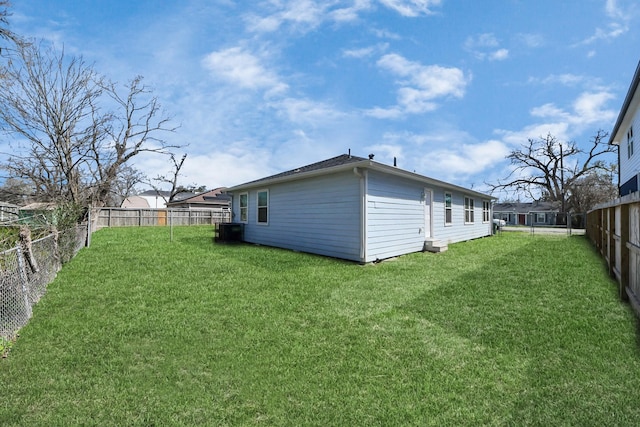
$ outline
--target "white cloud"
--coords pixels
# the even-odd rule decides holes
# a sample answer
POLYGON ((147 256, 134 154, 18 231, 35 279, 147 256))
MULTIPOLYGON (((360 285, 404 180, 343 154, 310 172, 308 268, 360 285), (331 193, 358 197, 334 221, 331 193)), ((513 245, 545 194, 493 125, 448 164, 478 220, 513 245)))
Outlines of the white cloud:
POLYGON ((277 109, 280 113, 285 115, 289 122, 296 124, 305 124, 315 126, 321 123, 329 123, 343 119, 348 116, 343 112, 324 103, 305 99, 287 98, 270 105, 277 109))
POLYGON ((505 48, 500 48, 500 43, 493 33, 484 33, 476 35, 475 37, 469 36, 464 43, 464 48, 471 53, 477 58, 481 60, 487 59, 491 61, 504 60, 509 57, 509 50, 505 48))
POLYGON ((527 47, 532 48, 537 48, 543 46, 545 42, 543 36, 539 34, 526 33, 518 34, 517 39, 523 44, 527 47))
POLYGON ((541 106, 533 108, 530 113, 533 117, 548 118, 562 118, 569 119, 570 115, 565 111, 559 108, 553 103, 548 103, 541 106))
POLYGON ((382 43, 377 45, 356 49, 343 49, 343 57, 356 58, 364 58, 369 57, 380 52, 384 52, 388 47, 388 43, 382 43))
POLYGON ((372 7, 372 0, 355 0, 352 5, 348 7, 340 8, 334 10, 329 13, 331 19, 337 22, 347 22, 357 20, 359 17, 359 13, 372 7))
POLYGON ((496 134, 501 135, 501 140, 509 145, 519 146, 524 143, 530 138, 536 139, 550 134, 561 140, 570 140, 597 125, 609 124, 616 116, 616 111, 606 108, 607 102, 614 98, 611 93, 604 91, 597 92, 582 92, 571 104, 570 109, 563 109, 551 102, 531 109, 531 116, 543 120, 543 122, 530 125, 518 131, 495 130, 496 134))
POLYGON ((506 49, 502 48, 490 53, 488 56, 489 60, 504 60, 508 58, 509 56, 509 51, 506 49))
POLYGON ((481 143, 471 144, 463 144, 454 149, 449 148, 431 151, 423 157, 422 162, 427 167, 437 170, 441 174, 448 176, 472 175, 480 173, 495 166, 495 164, 503 160, 510 151, 508 147, 504 142, 497 140, 490 140, 481 143))
POLYGON ((550 122, 546 123, 541 123, 529 125, 517 131, 501 130, 496 130, 495 134, 500 135, 503 142, 508 146, 518 147, 526 143, 530 139, 537 139, 550 134, 560 140, 570 140, 571 134, 568 122, 550 122))
POLYGON ((386 54, 377 63, 378 67, 398 77, 397 83, 400 87, 397 95, 398 105, 390 108, 382 108, 378 107, 367 111, 368 115, 380 118, 396 118, 403 112, 417 114, 431 111, 439 107, 435 100, 446 97, 453 97, 460 98, 464 96, 466 86, 469 80, 460 69, 435 65, 426 66, 416 62, 410 61, 398 54, 386 54))
MULTIPOLYGON (((265 3, 269 10, 263 17, 257 11, 246 15, 245 20, 248 31, 260 33, 274 32, 282 29, 286 25, 294 31, 305 32, 313 30, 325 22, 331 22, 340 23, 356 21, 360 18, 360 14, 373 8, 373 0, 354 0, 350 1, 338 0, 325 1, 319 0, 284 0, 265 3)), ((405 17, 414 17, 433 14, 433 8, 441 5, 441 0, 378 0, 379 3, 405 17)))
POLYGON ((381 4, 397 12, 401 15, 407 17, 414 17, 422 15, 429 15, 434 13, 432 8, 440 5, 442 0, 379 0, 381 4))
POLYGON ((279 80, 277 75, 263 66, 259 58, 239 47, 234 47, 213 52, 207 55, 202 61, 203 66, 213 74, 243 88, 254 89, 262 89, 267 90, 273 93, 287 90, 287 85, 279 80))
POLYGON ((493 33, 483 33, 473 37, 471 36, 466 39, 465 44, 465 48, 469 50, 473 50, 479 48, 494 48, 499 46, 499 42, 493 33))
POLYGON ((608 101, 615 98, 613 94, 603 91, 598 92, 587 92, 583 93, 574 101, 573 106, 576 117, 575 118, 578 123, 590 124, 597 123, 605 123, 613 121, 617 114, 614 110, 604 108, 608 101))
MULTIPOLYGON (((610 41, 619 37, 629 31, 629 24, 634 14, 631 8, 634 6, 630 6, 628 10, 625 10, 619 6, 617 0, 606 0, 605 5, 605 13, 610 21, 603 27, 597 27, 593 35, 585 39, 576 45, 589 45, 601 41, 610 41)), ((588 53, 590 58, 595 54, 591 51, 588 53)))
POLYGON ((292 0, 285 2, 273 2, 269 5, 274 9, 273 13, 263 17, 253 13, 246 16, 245 19, 249 31, 261 33, 268 32, 274 32, 278 30, 285 24, 291 25, 294 30, 307 31, 315 28, 323 22, 328 4, 324 4, 311 0, 292 0))

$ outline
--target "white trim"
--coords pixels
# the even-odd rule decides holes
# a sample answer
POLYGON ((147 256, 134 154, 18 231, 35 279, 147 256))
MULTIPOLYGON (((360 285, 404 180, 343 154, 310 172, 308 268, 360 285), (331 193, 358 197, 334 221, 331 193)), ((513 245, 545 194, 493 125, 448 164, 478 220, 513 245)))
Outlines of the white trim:
POLYGON ((443 203, 444 209, 444 225, 447 226, 452 226, 453 224, 453 193, 445 190, 444 195, 444 199, 443 203), (451 221, 447 222, 447 210, 449 210, 451 214, 451 221), (447 205, 447 195, 449 195, 450 206, 448 208, 447 205))
POLYGON ((238 195, 238 198, 239 221, 241 223, 247 224, 249 221, 249 193, 247 192, 243 192, 238 195), (246 196, 245 217, 243 221, 242 217, 242 196, 246 196))
POLYGON ((269 217, 270 197, 269 190, 267 189, 261 189, 256 191, 256 224, 261 225, 265 225, 265 226, 269 224, 269 217), (262 222, 260 220, 260 209, 261 207, 259 203, 259 198, 261 193, 266 193, 267 195, 267 202, 266 206, 263 206, 264 209, 266 207, 267 216, 266 221, 262 222))
POLYGON ((424 210, 425 224, 424 235, 425 239, 434 237, 433 236, 433 191, 430 189, 425 187, 423 190, 424 194, 424 210))
POLYGON ((464 224, 466 225, 470 225, 475 223, 475 203, 474 198, 468 196, 464 196, 464 206, 463 204, 464 212, 464 224), (467 221, 467 212, 469 212, 471 217, 471 221, 467 221), (471 201, 469 202, 471 203, 467 204, 467 200, 471 201))
POLYGON ((483 203, 482 210, 482 221, 483 223, 487 223, 491 222, 491 202, 488 200, 482 200, 482 205, 483 203), (485 212, 487 214, 487 218, 485 221, 485 212), (488 209, 485 210, 485 203, 487 207, 488 205, 488 209))

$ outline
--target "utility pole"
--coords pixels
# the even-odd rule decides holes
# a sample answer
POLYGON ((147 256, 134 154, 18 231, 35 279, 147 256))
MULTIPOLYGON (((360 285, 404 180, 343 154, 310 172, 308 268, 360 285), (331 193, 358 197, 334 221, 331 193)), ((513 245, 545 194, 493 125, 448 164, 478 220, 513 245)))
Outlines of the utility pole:
POLYGON ((561 186, 562 208, 562 213, 565 217, 565 225, 567 222, 567 216, 565 210, 565 200, 564 181, 564 177, 563 156, 563 150, 562 143, 560 143, 560 166, 561 182, 561 186))

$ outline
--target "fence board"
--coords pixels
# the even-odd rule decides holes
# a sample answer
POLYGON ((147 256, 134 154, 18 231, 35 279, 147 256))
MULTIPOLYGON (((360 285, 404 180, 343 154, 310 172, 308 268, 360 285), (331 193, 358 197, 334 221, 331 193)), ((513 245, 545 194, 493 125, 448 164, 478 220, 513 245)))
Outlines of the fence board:
POLYGON ((156 209, 102 208, 98 214, 97 225, 97 229, 108 227, 153 226, 186 225, 212 225, 224 222, 230 222, 231 216, 229 209, 156 209))
POLYGON ((619 295, 622 300, 628 300, 640 318, 640 195, 636 193, 597 207, 588 213, 587 220, 587 235, 608 265, 610 274, 617 282, 619 286, 619 295))

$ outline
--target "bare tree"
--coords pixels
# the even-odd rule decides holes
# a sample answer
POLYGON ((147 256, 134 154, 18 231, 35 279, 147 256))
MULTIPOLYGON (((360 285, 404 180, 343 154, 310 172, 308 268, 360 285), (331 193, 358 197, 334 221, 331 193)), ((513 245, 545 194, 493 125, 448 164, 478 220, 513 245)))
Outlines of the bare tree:
MULTIPOLYGON (((0 0, 0 39, 7 40, 14 43, 19 43, 20 41, 19 37, 9 29, 9 23, 8 18, 10 14, 8 9, 11 5, 8 0, 0 0)), ((2 53, 2 48, 0 45, 0 53, 2 53)))
POLYGON ((166 143, 161 137, 163 133, 175 130, 161 111, 158 101, 143 83, 141 77, 137 77, 124 87, 126 93, 122 95, 119 88, 100 75, 80 57, 67 57, 64 52, 43 43, 19 44, 15 54, 11 55, 1 71, 6 79, 0 87, 0 126, 15 136, 15 146, 5 167, 11 175, 27 181, 34 187, 36 198, 43 201, 59 201, 96 206, 104 206, 119 186, 118 179, 124 173, 132 170, 131 159, 143 152, 168 154, 170 149, 179 146, 166 143))
MULTIPOLYGON (((581 191, 582 186, 576 185, 584 178, 595 173, 605 172, 609 173, 612 166, 606 163, 602 158, 605 154, 615 152, 615 147, 608 144, 607 139, 608 133, 602 130, 598 130, 591 140, 591 145, 589 151, 581 150, 574 141, 563 143, 550 134, 538 139, 529 139, 527 144, 518 149, 513 151, 507 156, 514 168, 507 178, 495 184, 489 184, 493 191, 504 190, 522 194, 534 200, 543 200, 563 203, 578 199, 577 192, 581 191)), ((566 205, 565 210, 569 210, 576 207, 566 205)))
POLYGON ((165 203, 172 202, 175 198, 176 195, 185 190, 185 188, 177 184, 181 169, 186 159, 187 154, 184 154, 178 161, 173 153, 169 155, 173 164, 173 168, 170 176, 159 175, 150 182, 152 188, 162 195, 160 185, 163 184, 167 184, 171 185, 171 188, 168 199, 163 196, 165 203))
POLYGON ((95 183, 92 199, 96 205, 102 203, 112 191, 120 173, 132 158, 142 153, 155 153, 169 155, 175 164, 174 154, 169 150, 180 148, 181 145, 168 143, 159 137, 164 132, 174 132, 177 128, 170 125, 170 118, 164 116, 157 98, 152 96, 150 89, 142 83, 142 77, 138 76, 126 86, 128 90, 126 97, 121 97, 116 86, 111 83, 102 86, 104 91, 114 102, 117 108, 116 112, 106 116, 104 121, 102 138, 94 139, 94 145, 90 151, 91 160, 88 164, 92 171, 95 183))
POLYGON ((609 171, 592 171, 573 181, 568 189, 569 197, 567 203, 572 208, 574 212, 587 212, 595 207, 596 205, 610 201, 614 199, 618 196, 618 188, 614 183, 612 177, 615 172, 615 168, 609 171))

